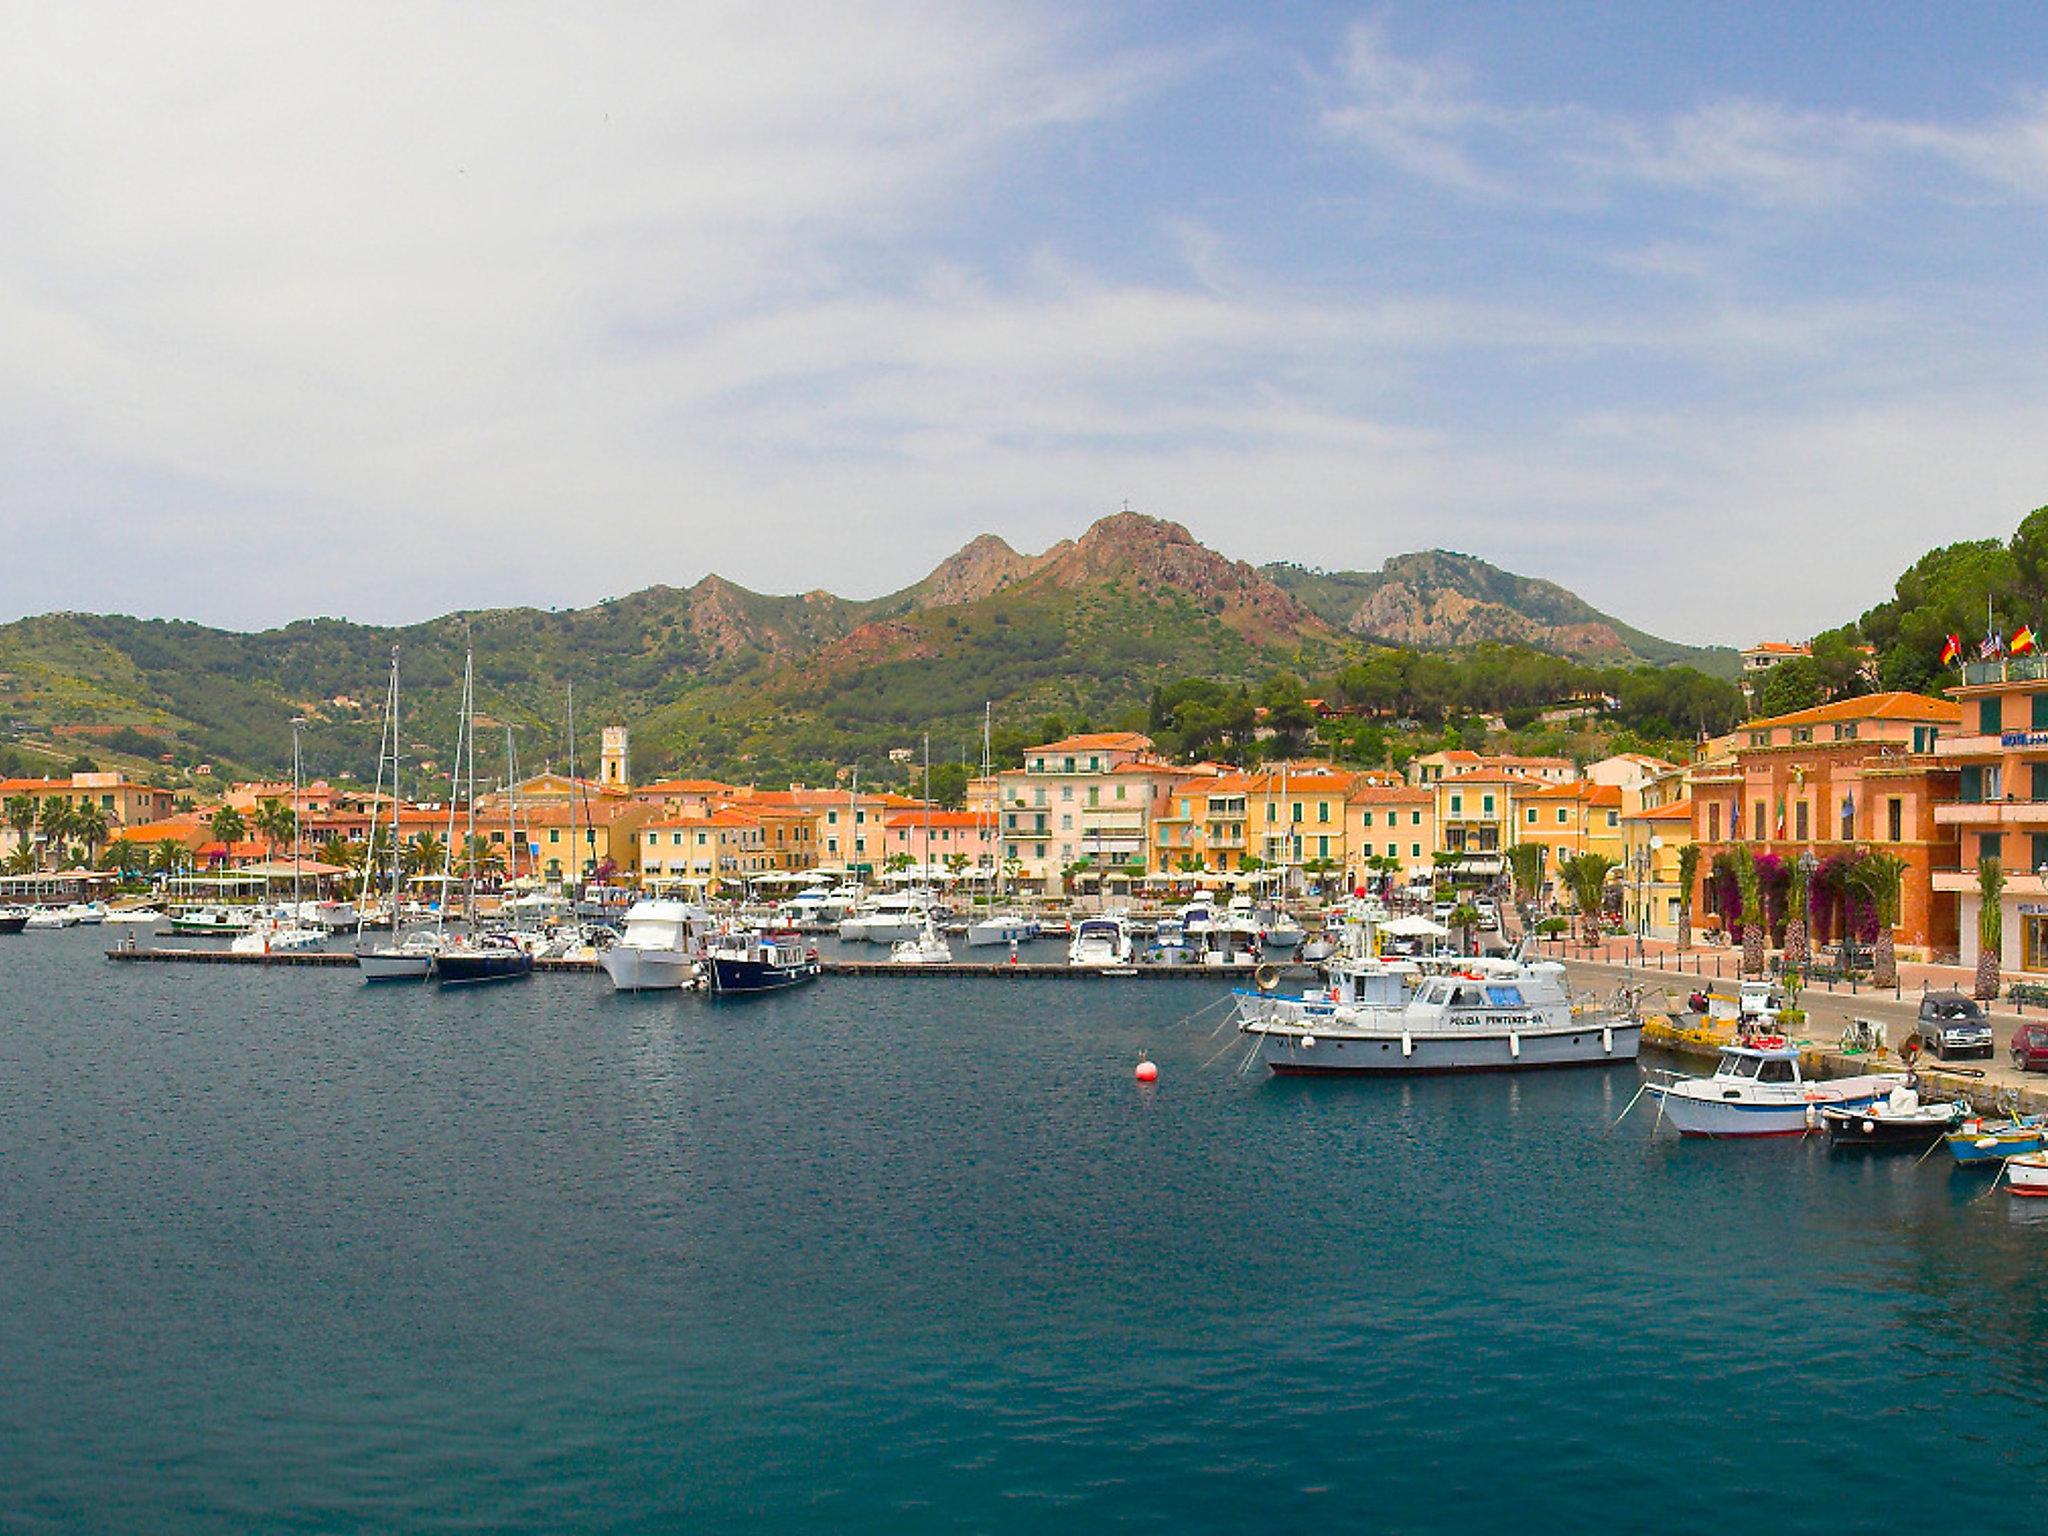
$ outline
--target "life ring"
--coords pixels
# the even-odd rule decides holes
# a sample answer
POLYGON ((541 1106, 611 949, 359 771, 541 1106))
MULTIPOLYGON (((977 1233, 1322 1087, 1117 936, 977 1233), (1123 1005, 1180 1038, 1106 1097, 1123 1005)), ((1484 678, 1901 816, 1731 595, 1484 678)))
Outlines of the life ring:
POLYGON ((1261 963, 1256 967, 1253 977, 1255 984, 1259 990, 1269 992, 1277 988, 1280 978, 1278 968, 1270 963, 1261 963))

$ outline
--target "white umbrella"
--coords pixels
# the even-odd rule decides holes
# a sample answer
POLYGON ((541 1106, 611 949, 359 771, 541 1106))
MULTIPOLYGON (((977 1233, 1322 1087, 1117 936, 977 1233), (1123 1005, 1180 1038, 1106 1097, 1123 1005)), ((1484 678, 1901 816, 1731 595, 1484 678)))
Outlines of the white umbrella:
POLYGON ((1447 937, 1451 930, 1426 917, 1416 914, 1395 919, 1381 926, 1381 933, 1397 937, 1447 937))

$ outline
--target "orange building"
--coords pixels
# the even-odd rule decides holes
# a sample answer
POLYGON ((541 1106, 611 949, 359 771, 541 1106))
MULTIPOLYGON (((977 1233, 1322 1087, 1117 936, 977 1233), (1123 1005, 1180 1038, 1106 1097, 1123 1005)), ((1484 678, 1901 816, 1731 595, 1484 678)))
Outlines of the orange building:
MULTIPOLYGON (((1749 721, 1721 741, 1687 773, 1693 802, 1692 836, 1702 847, 1703 882, 1715 857, 1740 840, 1757 852, 1794 860, 1810 849, 1819 859, 1879 846, 1907 861, 1902 919, 1895 937, 1903 951, 1923 956, 1956 948, 1956 904, 1935 901, 1935 870, 1955 867, 1958 846, 1953 825, 1937 819, 1936 806, 1956 800, 1958 777, 1953 756, 1938 751, 1938 743, 1954 734, 1964 715, 1959 703, 1894 691, 1844 700, 1781 716, 1749 721)), ((1704 891, 1696 897, 1696 911, 1709 911, 1704 891)))

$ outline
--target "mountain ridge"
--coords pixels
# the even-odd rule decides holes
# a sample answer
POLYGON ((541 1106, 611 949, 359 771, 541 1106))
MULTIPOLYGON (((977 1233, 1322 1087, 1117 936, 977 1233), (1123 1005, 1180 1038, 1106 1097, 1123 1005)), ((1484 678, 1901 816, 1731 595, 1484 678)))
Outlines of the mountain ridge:
POLYGON ((974 537, 917 583, 874 599, 758 593, 713 573, 686 587, 655 585, 578 610, 478 609, 392 627, 319 617, 244 633, 184 621, 75 613, 37 615, 0 627, 0 716, 17 740, 118 737, 137 750, 161 744, 177 764, 273 772, 289 760, 291 715, 305 716, 308 763, 323 772, 371 755, 391 645, 401 647, 409 753, 428 760, 451 735, 465 636, 476 644, 480 708, 522 728, 522 758, 562 758, 561 697, 574 682, 586 753, 601 719, 630 723, 649 760, 739 771, 809 771, 899 743, 917 729, 969 727, 989 699, 1012 721, 1052 714, 1106 719, 1184 675, 1251 682, 1278 668, 1319 676, 1378 641, 1478 643, 1514 629, 1615 662, 1639 657, 1639 646, 1693 652, 1610 621, 1555 584, 1538 584, 1458 555, 1397 557, 1376 574, 1251 565, 1205 547, 1178 523, 1121 511, 1033 555, 990 533, 974 537))

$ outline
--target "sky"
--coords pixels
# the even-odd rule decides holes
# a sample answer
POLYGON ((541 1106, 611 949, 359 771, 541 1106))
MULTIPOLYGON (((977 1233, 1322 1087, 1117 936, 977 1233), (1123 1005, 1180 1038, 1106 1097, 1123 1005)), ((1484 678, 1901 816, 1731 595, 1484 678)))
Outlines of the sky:
POLYGON ((387 623, 496 604, 570 605, 715 572, 755 589, 871 596, 906 585, 979 532, 1037 551, 1129 502, 1237 558, 1353 569, 1441 546, 1561 582, 1630 623, 1696 643, 1799 637, 1856 616, 1931 544, 2005 534, 2048 495, 2048 28, 2030 5, 1488 3, 1375 5, 814 3, 123 5, 0 0, 0 619, 57 609, 138 612, 249 628, 317 614, 387 623))

